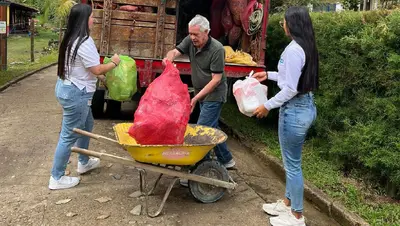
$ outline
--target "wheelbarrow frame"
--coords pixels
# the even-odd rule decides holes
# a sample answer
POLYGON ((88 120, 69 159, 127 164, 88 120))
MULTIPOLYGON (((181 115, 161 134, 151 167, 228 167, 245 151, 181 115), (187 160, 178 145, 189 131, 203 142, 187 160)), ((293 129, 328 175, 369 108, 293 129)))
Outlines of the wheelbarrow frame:
MULTIPOLYGON (((71 150, 73 152, 95 157, 103 160, 110 161, 126 165, 134 166, 139 172, 140 180, 140 193, 145 196, 145 211, 149 217, 158 217, 162 211, 166 201, 174 185, 178 179, 185 179, 217 187, 225 188, 229 190, 236 189, 237 185, 229 175, 229 182, 203 176, 175 170, 175 165, 161 166, 138 162, 131 158, 130 159, 114 155, 89 150, 76 147, 72 147, 71 150), (168 188, 156 213, 150 213, 148 210, 148 196, 153 194, 154 191, 163 175, 166 175, 174 177, 168 187, 168 188), (160 174, 150 190, 147 189, 148 186, 146 170, 160 174), (168 167, 172 167, 174 169, 166 168, 168 167)), ((101 141, 111 143, 121 148, 123 148, 118 141, 104 136, 88 132, 74 127, 73 132, 101 141)), ((177 166, 181 168, 183 166, 177 166)))

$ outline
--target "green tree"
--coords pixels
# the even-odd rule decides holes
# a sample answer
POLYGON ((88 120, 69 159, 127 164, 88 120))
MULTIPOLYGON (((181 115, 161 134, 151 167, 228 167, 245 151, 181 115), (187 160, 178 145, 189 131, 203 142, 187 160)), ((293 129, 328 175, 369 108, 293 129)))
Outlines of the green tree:
POLYGON ((357 11, 358 9, 358 5, 361 3, 360 0, 343 0, 342 3, 345 9, 357 11))

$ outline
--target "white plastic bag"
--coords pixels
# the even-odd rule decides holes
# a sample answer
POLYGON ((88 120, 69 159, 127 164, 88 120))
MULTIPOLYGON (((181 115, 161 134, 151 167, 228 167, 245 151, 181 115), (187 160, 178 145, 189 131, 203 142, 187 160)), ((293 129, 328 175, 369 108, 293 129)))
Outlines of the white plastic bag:
POLYGON ((261 105, 267 101, 267 93, 268 89, 267 86, 263 85, 256 79, 248 76, 245 80, 240 80, 234 83, 233 88, 233 93, 237 103, 239 109, 241 113, 249 117, 253 117, 253 112, 261 105))

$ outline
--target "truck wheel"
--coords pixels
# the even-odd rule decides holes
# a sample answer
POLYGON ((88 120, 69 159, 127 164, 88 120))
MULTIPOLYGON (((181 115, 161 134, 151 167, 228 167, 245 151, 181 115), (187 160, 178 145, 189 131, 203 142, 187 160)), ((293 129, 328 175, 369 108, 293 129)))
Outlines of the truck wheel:
POLYGON ((92 112, 93 116, 95 119, 100 118, 104 116, 104 105, 105 101, 104 97, 105 93, 105 90, 96 90, 93 97, 92 102, 91 109, 92 107, 92 112))
POLYGON ((123 104, 119 101, 111 100, 107 100, 106 115, 111 118, 118 118, 120 114, 121 108, 121 104, 123 104))

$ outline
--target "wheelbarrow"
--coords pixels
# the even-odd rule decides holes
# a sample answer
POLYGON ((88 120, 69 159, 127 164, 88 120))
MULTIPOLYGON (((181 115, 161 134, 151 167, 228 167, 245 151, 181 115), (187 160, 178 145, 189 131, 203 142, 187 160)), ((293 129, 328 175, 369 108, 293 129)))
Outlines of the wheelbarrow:
POLYGON ((187 179, 191 195, 197 200, 203 203, 212 203, 217 201, 222 198, 226 191, 235 189, 237 185, 233 180, 224 166, 215 160, 208 160, 202 161, 206 154, 217 145, 226 141, 227 135, 223 132, 214 128, 199 125, 189 124, 186 129, 185 135, 184 144, 180 145, 140 145, 127 132, 133 123, 118 123, 113 128, 117 140, 95 134, 75 128, 73 131, 80 134, 95 139, 113 143, 124 149, 131 155, 132 159, 122 157, 74 147, 70 150, 74 152, 96 157, 105 160, 133 166, 139 171, 140 181, 140 193, 145 196, 145 211, 149 217, 155 217, 159 216, 174 185, 178 179, 187 179), (156 213, 150 213, 148 209, 148 196, 152 195, 160 180, 163 175, 168 175, 173 177, 158 209, 156 213), (151 189, 147 189, 146 171, 151 171, 160 174, 151 189))

